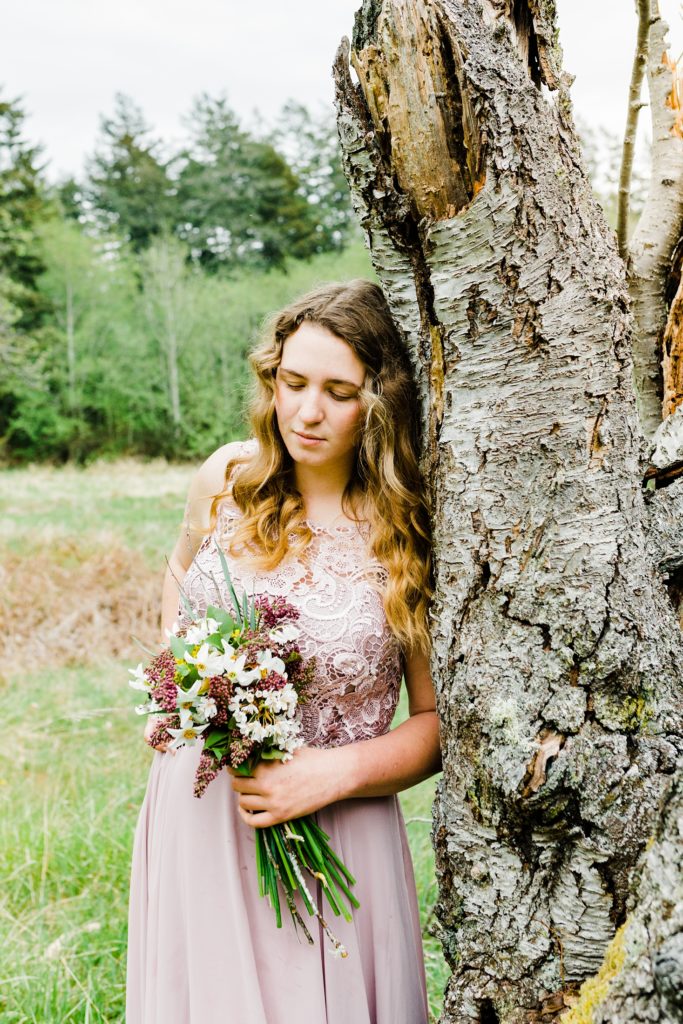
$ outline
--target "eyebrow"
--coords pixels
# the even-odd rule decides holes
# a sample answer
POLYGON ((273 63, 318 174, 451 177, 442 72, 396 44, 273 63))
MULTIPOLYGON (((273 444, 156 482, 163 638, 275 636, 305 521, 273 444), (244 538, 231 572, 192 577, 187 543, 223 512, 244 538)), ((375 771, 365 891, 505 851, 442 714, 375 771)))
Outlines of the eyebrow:
MULTIPOLYGON (((362 387, 362 384, 358 385, 351 381, 337 378, 330 378, 325 381, 326 384, 345 385, 358 390, 362 387)), ((304 380, 308 379, 303 375, 295 370, 285 367, 280 364, 278 368, 281 372, 286 373, 304 380)))

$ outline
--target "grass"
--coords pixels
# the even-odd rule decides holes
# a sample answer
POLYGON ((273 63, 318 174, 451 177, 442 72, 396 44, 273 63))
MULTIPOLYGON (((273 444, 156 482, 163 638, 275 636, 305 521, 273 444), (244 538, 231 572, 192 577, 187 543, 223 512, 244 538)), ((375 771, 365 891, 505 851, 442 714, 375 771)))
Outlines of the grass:
MULTIPOLYGON (((0 508, 5 526, 0 557, 3 566, 0 635, 10 638, 2 660, 5 732, 0 754, 0 875, 4 880, 0 900, 0 1019, 5 1024, 64 1024, 68 1022, 123 1022, 128 874, 133 833, 151 756, 141 741, 141 723, 133 714, 125 669, 139 657, 127 634, 155 635, 156 599, 164 553, 170 550, 181 514, 190 470, 186 467, 124 461, 85 468, 3 470, 0 508), (49 621, 71 632, 67 645, 57 632, 43 644, 49 621), (98 610, 86 622, 72 616, 80 604, 98 610)), ((402 795, 425 931, 425 949, 431 1011, 437 1017, 447 973, 437 940, 427 933, 436 891, 429 833, 434 784, 431 779, 402 795)), ((406 714, 403 700, 398 717, 406 714)))

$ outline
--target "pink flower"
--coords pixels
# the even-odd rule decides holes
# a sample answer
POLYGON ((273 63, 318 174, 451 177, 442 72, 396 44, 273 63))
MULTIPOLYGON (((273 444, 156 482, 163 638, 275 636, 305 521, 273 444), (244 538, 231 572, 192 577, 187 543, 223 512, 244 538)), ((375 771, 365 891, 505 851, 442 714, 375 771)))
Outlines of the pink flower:
POLYGON ((297 620, 299 616, 299 610, 289 602, 282 596, 271 597, 263 595, 256 598, 254 603, 261 616, 261 621, 267 628, 271 628, 280 622, 297 620))

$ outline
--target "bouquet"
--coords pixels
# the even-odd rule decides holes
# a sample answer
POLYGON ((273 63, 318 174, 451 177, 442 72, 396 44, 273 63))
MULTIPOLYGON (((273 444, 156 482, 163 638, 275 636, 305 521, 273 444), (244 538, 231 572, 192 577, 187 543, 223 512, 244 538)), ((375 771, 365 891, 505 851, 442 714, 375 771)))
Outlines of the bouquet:
MULTIPOLYGON (((314 672, 314 658, 305 663, 298 646, 297 610, 282 598, 239 599, 234 588, 225 557, 219 552, 223 572, 232 603, 230 611, 209 605, 204 616, 198 616, 184 595, 180 597, 191 621, 184 629, 169 633, 169 646, 153 657, 145 670, 141 664, 131 672, 130 686, 146 693, 147 701, 136 708, 138 714, 165 714, 150 739, 152 746, 165 740, 171 750, 203 740, 203 748, 195 777, 194 796, 201 797, 211 782, 226 765, 241 775, 250 775, 261 760, 288 760, 303 743, 295 711, 314 672)), ((319 826, 312 814, 292 821, 255 830, 259 894, 267 897, 275 915, 277 927, 283 926, 279 889, 281 888, 295 928, 300 926, 310 944, 314 941, 293 899, 298 891, 309 915, 317 916, 337 955, 345 957, 348 953, 331 932, 307 884, 306 875, 321 882, 323 892, 334 914, 351 921, 351 908, 360 906, 350 888, 356 881, 328 843, 329 837, 319 826)))

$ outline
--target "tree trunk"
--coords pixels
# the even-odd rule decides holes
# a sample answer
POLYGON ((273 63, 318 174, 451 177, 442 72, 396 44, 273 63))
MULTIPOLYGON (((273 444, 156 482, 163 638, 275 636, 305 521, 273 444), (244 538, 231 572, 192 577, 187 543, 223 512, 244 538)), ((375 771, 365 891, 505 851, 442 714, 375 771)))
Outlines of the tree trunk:
POLYGON ((646 203, 629 247, 628 274, 636 329, 633 342, 634 374, 641 424, 647 438, 652 437, 662 419, 663 391, 661 369, 663 350, 662 338, 667 318, 666 294, 672 250, 681 237, 683 226, 683 191, 680 186, 683 170, 683 139, 681 135, 680 111, 671 100, 677 88, 677 79, 667 55, 666 38, 668 27, 659 14, 659 0, 650 0, 651 18, 647 71, 653 139, 650 182, 646 203))
MULTIPOLYGON (((544 0, 391 0, 367 0, 356 19, 353 61, 360 85, 352 84, 345 44, 335 63, 339 131, 348 179, 380 280, 411 351, 423 406, 425 478, 431 481, 435 535, 434 675, 442 732, 444 771, 436 802, 434 831, 444 948, 452 973, 446 995, 443 1022, 549 1022, 574 1002, 580 984, 599 970, 609 943, 630 912, 641 855, 658 828, 683 746, 683 637, 661 573, 657 544, 649 535, 651 515, 665 539, 667 517, 642 486, 646 455, 632 388, 631 329, 623 263, 584 173, 556 40, 553 4, 544 0)), ((682 839, 673 825, 666 834, 680 858, 682 839)))

